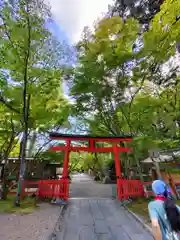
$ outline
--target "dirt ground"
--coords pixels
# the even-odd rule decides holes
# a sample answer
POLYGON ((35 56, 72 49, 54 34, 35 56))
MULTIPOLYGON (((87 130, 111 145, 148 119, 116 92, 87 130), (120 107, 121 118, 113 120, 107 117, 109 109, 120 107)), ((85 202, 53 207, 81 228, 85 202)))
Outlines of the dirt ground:
POLYGON ((0 239, 3 240, 47 240, 51 233, 52 233, 60 214, 60 210, 61 210, 59 206, 55 206, 48 204, 44 203, 40 205, 40 209, 36 210, 36 211, 30 214, 23 215, 17 214, 12 214, 0 213, 0 239))

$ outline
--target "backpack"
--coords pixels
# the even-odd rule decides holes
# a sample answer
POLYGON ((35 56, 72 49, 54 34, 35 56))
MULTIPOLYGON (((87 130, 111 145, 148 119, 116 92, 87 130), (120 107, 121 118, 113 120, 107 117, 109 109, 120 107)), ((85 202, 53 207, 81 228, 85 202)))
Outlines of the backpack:
POLYGON ((172 231, 169 232, 169 231, 165 225, 163 221, 161 221, 162 225, 163 225, 164 229, 167 229, 165 230, 166 234, 167 240, 180 240, 180 231, 179 233, 172 231))

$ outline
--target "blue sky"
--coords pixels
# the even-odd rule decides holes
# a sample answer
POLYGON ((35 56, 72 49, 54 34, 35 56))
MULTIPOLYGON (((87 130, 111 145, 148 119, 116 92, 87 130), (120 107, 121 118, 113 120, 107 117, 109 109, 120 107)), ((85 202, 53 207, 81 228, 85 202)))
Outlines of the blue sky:
MULTIPOLYGON (((69 45, 71 45, 72 44, 68 37, 67 36, 66 32, 62 30, 60 26, 55 22, 50 22, 52 23, 48 24, 48 27, 52 33, 52 34, 58 38, 58 40, 63 41, 64 41, 69 45)), ((68 96, 69 94, 69 90, 66 84, 64 82, 63 84, 63 88, 66 96, 69 98, 68 96)))
POLYGON ((70 42, 67 36, 66 32, 61 29, 61 25, 60 27, 55 21, 53 23, 52 21, 49 25, 48 23, 48 26, 50 30, 53 34, 54 35, 57 37, 58 37, 59 40, 64 40, 68 43, 70 44, 70 42))
POLYGON ((98 17, 101 17, 101 14, 106 13, 108 10, 108 5, 112 3, 114 1, 112 0, 49 0, 51 7, 53 18, 56 24, 56 28, 58 35, 66 39, 69 43, 73 44, 75 43, 80 39, 84 26, 88 26, 92 28, 94 21, 96 21, 98 17))
MULTIPOLYGON (((108 4, 112 4, 113 0, 49 0, 51 7, 52 14, 54 22, 50 26, 51 31, 54 35, 58 37, 59 40, 64 41, 71 46, 75 44, 80 40, 83 29, 86 25, 93 29, 93 23, 101 16, 108 11, 108 4)), ((64 91, 68 98, 69 91, 66 84, 63 84, 64 91)))

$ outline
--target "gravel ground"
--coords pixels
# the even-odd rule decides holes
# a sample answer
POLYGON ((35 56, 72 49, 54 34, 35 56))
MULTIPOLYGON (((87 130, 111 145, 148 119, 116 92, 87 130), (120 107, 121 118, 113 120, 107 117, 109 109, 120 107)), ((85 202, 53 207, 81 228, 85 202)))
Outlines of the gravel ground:
POLYGON ((41 204, 39 209, 32 213, 27 215, 13 214, 0 214, 0 240, 47 240, 52 232, 59 217, 61 208, 59 206, 55 206, 48 204, 41 204))

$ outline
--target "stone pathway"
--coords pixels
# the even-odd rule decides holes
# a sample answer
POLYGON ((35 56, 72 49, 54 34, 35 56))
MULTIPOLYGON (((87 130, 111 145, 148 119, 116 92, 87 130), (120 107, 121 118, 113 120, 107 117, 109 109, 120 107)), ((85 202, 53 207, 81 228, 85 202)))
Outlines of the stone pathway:
POLYGON ((69 197, 72 198, 111 198, 112 196, 112 187, 110 184, 106 184, 98 183, 94 182, 91 176, 87 175, 89 174, 81 173, 83 174, 74 174, 72 177, 72 182, 70 185, 69 197))
POLYGON ((69 197, 72 198, 107 198, 111 199, 112 197, 112 186, 109 184, 94 183, 88 182, 80 183, 72 182, 70 185, 69 197))
POLYGON ((48 240, 50 235, 53 231, 60 214, 60 208, 59 206, 55 206, 48 204, 41 204, 40 209, 35 212, 31 214, 26 215, 14 214, 0 214, 0 240, 48 240))
POLYGON ((63 223, 61 221, 62 226, 59 226, 61 230, 56 233, 56 239, 59 240, 122 240, 153 240, 152 236, 130 215, 123 209, 125 208, 120 207, 118 202, 108 199, 71 199, 69 202, 68 207, 65 213, 63 223))

